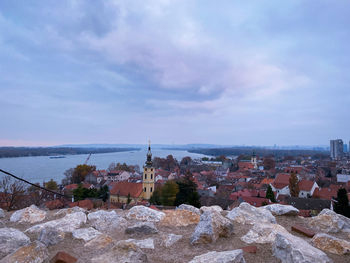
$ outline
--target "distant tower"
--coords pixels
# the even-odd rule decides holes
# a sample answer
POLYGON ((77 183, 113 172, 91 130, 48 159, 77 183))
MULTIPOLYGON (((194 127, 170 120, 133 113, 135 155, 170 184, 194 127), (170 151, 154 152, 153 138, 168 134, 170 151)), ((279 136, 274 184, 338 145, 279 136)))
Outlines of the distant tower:
POLYGON ((254 169, 258 169, 257 157, 256 156, 255 151, 253 151, 253 156, 252 154, 251 162, 254 166, 254 169))
POLYGON ((145 162, 143 176, 143 182, 142 180, 143 188, 143 198, 146 199, 150 199, 150 198, 152 195, 154 190, 155 180, 155 170, 153 166, 152 160, 152 156, 150 142, 149 143, 147 155, 147 161, 145 162))
POLYGON ((338 140, 331 140, 330 143, 330 154, 332 159, 334 160, 338 160, 342 158, 344 154, 344 150, 343 141, 340 139, 336 139, 338 140))

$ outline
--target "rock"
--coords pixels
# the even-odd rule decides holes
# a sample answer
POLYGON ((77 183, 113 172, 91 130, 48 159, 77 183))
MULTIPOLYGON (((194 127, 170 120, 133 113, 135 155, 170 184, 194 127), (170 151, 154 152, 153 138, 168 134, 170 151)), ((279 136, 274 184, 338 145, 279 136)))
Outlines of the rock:
POLYGON ((325 232, 329 232, 336 233, 342 231, 346 231, 346 232, 350 231, 350 219, 343 216, 334 212, 334 211, 327 209, 323 209, 318 216, 313 217, 309 219, 309 224, 310 226, 325 232))
POLYGON ((30 205, 32 206, 19 210, 16 211, 11 215, 10 220, 11 222, 26 223, 35 223, 43 221, 46 217, 47 212, 40 209, 36 206, 34 205, 30 205))
POLYGON ((86 213, 86 210, 83 208, 76 206, 75 207, 63 209, 61 209, 54 214, 56 216, 64 216, 68 214, 76 213, 77 212, 81 212, 86 213))
POLYGON ((270 211, 261 207, 257 208, 245 202, 242 202, 239 207, 237 207, 233 209, 228 213, 226 217, 238 223, 245 224, 265 223, 276 223, 276 219, 275 218, 271 213, 270 211))
POLYGON ((143 206, 135 206, 131 208, 128 213, 127 216, 128 219, 134 219, 144 221, 155 222, 159 222, 164 216, 165 218, 165 213, 143 206))
POLYGON ((131 244, 136 246, 142 249, 154 249, 154 240, 152 238, 148 238, 148 239, 141 240, 131 239, 119 241, 117 244, 119 246, 127 246, 131 244))
POLYGON ((304 227, 300 225, 296 224, 297 225, 293 225, 291 228, 292 231, 298 232, 298 233, 311 238, 315 235, 315 232, 312 230, 304 227))
POLYGON ((3 209, 0 208, 0 218, 4 218, 5 217, 5 213, 3 209))
POLYGON ((68 214, 62 218, 46 222, 41 224, 35 225, 26 230, 25 232, 34 233, 38 233, 42 231, 43 229, 48 228, 55 228, 60 231, 67 232, 71 232, 81 227, 81 225, 86 223, 86 217, 85 213, 81 212, 75 212, 77 213, 68 214))
POLYGON ((183 204, 182 204, 175 209, 177 210, 186 210, 190 211, 199 215, 201 214, 199 209, 191 205, 183 204))
POLYGON ((0 228, 0 258, 1 258, 13 252, 17 249, 22 246, 28 245, 30 243, 30 239, 22 232, 16 229, 12 228, 0 228))
POLYGON ((348 254, 350 253, 350 242, 349 242, 345 240, 334 237, 327 234, 322 233, 318 233, 320 234, 315 235, 312 240, 312 244, 316 247, 324 251, 339 255, 343 255, 348 254))
POLYGON ((163 235, 162 238, 162 245, 163 245, 168 248, 169 247, 171 247, 173 245, 183 237, 182 235, 170 234, 166 234, 168 235, 163 235))
POLYGON ((164 210, 165 216, 160 222, 161 225, 168 226, 186 226, 198 223, 200 219, 199 215, 193 212, 186 210, 166 210, 165 212, 164 210))
POLYGON ((261 207, 268 210, 274 215, 291 215, 296 216, 299 214, 299 210, 294 207, 290 205, 272 204, 270 205, 268 205, 261 207))
POLYGON ((113 244, 114 240, 109 236, 104 234, 100 234, 102 235, 99 235, 85 244, 84 247, 90 248, 93 249, 104 249, 108 247, 113 244))
POLYGON ((312 246, 307 242, 300 238, 289 234, 280 234, 278 233, 274 242, 272 246, 273 255, 277 258, 284 262, 289 263, 298 262, 303 263, 316 262, 321 263, 332 262, 325 253, 318 249, 312 246))
POLYGON ((109 212, 102 210, 98 210, 100 211, 89 213, 88 215, 88 219, 92 226, 98 230, 100 231, 107 232, 118 230, 124 231, 127 225, 127 221, 122 217, 118 215, 115 211, 109 211, 109 212))
POLYGON ((38 241, 34 241, 34 242, 28 245, 21 247, 11 254, 8 255, 0 261, 0 263, 20 263, 18 262, 25 263, 41 263, 45 261, 48 257, 49 253, 45 245, 38 241))
POLYGON ((40 233, 38 240, 47 246, 51 246, 57 244, 62 241, 63 241, 65 237, 65 233, 56 229, 57 228, 53 228, 47 227, 49 228, 44 228, 40 233))
POLYGON ((223 210, 220 206, 216 205, 212 206, 203 206, 200 208, 200 212, 201 214, 207 211, 213 212, 217 212, 219 213, 223 211, 223 210))
POLYGON ((62 252, 59 252, 51 259, 50 263, 73 263, 77 262, 77 259, 69 254, 61 251, 62 252))
POLYGON ((143 263, 148 262, 146 254, 137 246, 133 243, 129 242, 128 243, 119 241, 117 245, 116 245, 107 252, 92 258, 91 262, 94 263, 99 263, 103 262, 114 263, 126 262, 133 263, 143 263))
POLYGON ((257 250, 257 247, 255 246, 248 246, 240 248, 246 253, 249 253, 256 254, 257 250))
POLYGON ((191 243, 192 245, 200 243, 209 243, 214 242, 220 237, 229 237, 233 232, 233 225, 231 221, 221 215, 220 213, 207 211, 203 213, 200 217, 200 221, 196 227, 194 232, 191 238, 191 243))
POLYGON ((240 248, 236 250, 226 251, 219 252, 213 251, 195 257, 188 263, 245 263, 245 260, 243 256, 243 252, 240 248))
POLYGON ((159 232, 153 222, 139 222, 127 228, 125 231, 126 234, 154 234, 159 232))
POLYGON ((91 227, 87 228, 83 228, 77 229, 72 232, 73 237, 77 239, 82 239, 86 242, 91 240, 102 234, 102 233, 91 227))
POLYGON ((274 242, 277 234, 279 233, 283 233, 287 234, 289 233, 285 228, 278 224, 264 223, 256 223, 253 227, 247 234, 241 237, 242 241, 249 244, 256 243, 264 244, 265 243, 270 243, 274 242))

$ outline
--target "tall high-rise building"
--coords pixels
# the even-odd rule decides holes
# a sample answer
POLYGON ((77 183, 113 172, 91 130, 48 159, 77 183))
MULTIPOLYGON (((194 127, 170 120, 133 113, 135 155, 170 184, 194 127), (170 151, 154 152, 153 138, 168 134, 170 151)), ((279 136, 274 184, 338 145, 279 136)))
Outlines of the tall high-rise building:
POLYGON ((331 158, 335 160, 340 159, 344 156, 344 150, 343 141, 340 139, 336 139, 338 140, 330 140, 330 150, 331 158))
POLYGON ((346 144, 344 144, 344 148, 342 149, 344 149, 344 153, 347 153, 348 151, 348 145, 346 144))

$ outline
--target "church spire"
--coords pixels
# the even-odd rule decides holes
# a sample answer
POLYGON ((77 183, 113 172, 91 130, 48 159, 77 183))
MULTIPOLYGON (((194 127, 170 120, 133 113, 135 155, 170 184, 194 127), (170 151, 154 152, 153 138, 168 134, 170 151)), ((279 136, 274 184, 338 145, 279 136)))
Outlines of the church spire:
POLYGON ((152 158, 151 147, 151 143, 149 139, 149 144, 148 148, 147 157, 146 166, 150 166, 148 167, 152 166, 152 158))

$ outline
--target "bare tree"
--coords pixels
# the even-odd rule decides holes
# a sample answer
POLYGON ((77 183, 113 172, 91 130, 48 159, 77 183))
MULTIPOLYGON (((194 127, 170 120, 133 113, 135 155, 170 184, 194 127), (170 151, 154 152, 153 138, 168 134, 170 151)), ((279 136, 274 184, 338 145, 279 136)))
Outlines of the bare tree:
POLYGON ((0 182, 0 203, 1 203, 3 207, 7 208, 8 211, 15 209, 18 209, 25 193, 25 188, 24 184, 20 181, 14 180, 9 176, 5 176, 0 182))

